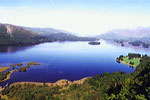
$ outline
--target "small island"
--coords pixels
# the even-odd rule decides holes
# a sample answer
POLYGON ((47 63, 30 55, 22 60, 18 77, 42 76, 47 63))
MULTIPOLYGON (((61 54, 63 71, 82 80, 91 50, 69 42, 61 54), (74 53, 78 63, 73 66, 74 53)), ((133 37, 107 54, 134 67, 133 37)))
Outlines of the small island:
POLYGON ((22 66, 24 64, 22 63, 18 63, 16 64, 12 64, 9 66, 22 66))
POLYGON ((7 69, 10 69, 10 67, 0 67, 0 83, 3 82, 9 79, 11 75, 15 70, 12 70, 12 71, 6 71, 7 69), (5 72, 6 71, 6 72, 5 72))
POLYGON ((130 66, 131 67, 137 67, 140 63, 141 55, 140 54, 130 53, 126 56, 120 55, 120 56, 116 58, 116 60, 118 63, 122 63, 130 66))
POLYGON ((92 41, 93 42, 89 42, 88 44, 93 45, 100 45, 100 42, 92 41))
POLYGON ((10 67, 0 67, 0 73, 6 71, 8 69, 10 69, 10 67))
POLYGON ((10 67, 0 67, 0 83, 1 83, 9 79, 10 79, 11 74, 16 71, 21 72, 25 72, 29 69, 31 65, 40 65, 40 63, 33 62, 29 62, 25 65, 27 66, 22 67, 23 65, 23 63, 13 64, 10 65, 10 67), (14 68, 17 66, 21 67, 18 69, 18 70, 14 68), (8 68, 9 70, 12 66, 12 70, 7 71, 8 68))
POLYGON ((0 73, 0 83, 1 83, 9 79, 10 79, 11 74, 17 70, 11 70, 13 71, 3 72, 5 73, 0 73))
POLYGON ((19 72, 25 72, 29 69, 31 65, 40 65, 40 63, 32 62, 28 62, 27 65, 18 69, 19 72))

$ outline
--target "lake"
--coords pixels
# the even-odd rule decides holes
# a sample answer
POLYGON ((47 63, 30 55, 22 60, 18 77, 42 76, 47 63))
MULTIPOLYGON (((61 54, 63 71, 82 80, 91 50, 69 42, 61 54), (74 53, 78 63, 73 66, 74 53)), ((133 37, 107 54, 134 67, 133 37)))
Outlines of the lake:
POLYGON ((15 72, 12 74, 10 79, 0 84, 1 85, 8 83, 20 82, 24 81, 33 82, 55 82, 61 79, 67 79, 71 81, 77 80, 81 79, 85 77, 89 77, 100 74, 105 72, 109 72, 109 73, 113 72, 122 71, 129 73, 134 71, 134 68, 130 68, 129 66, 122 64, 116 62, 116 57, 120 55, 125 55, 129 53, 134 53, 149 54, 149 51, 148 51, 141 49, 137 49, 126 47, 117 46, 106 42, 107 41, 101 40, 101 44, 99 45, 89 45, 88 42, 60 42, 46 43, 34 45, 28 45, 20 46, 22 45, 5 46, 1 46, 0 49, 0 66, 8 66, 13 63, 21 63, 21 62, 25 63, 33 61, 34 62, 41 63, 41 65, 37 66, 31 66, 27 72, 15 72))

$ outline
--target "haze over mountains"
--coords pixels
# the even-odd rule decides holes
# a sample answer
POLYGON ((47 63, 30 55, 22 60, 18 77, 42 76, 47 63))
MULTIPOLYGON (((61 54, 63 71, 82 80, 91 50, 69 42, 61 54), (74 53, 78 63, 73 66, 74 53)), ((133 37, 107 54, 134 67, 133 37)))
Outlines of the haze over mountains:
POLYGON ((140 47, 149 48, 150 46, 150 27, 137 27, 139 28, 131 29, 119 29, 113 30, 99 36, 98 37, 102 39, 104 39, 108 41, 111 41, 112 44, 114 42, 120 44, 122 46, 133 46, 140 47))
POLYGON ((109 31, 108 32, 101 35, 99 37, 107 39, 132 39, 130 38, 135 39, 139 39, 150 38, 150 27, 138 27, 134 29, 117 29, 109 31))
POLYGON ((18 26, 7 24, 0 24, 0 44, 26 44, 30 43, 28 44, 34 43, 32 44, 37 43, 47 42, 60 41, 90 41, 95 40, 95 38, 81 37, 80 37, 73 35, 70 33, 66 31, 54 29, 52 28, 33 28, 18 26))

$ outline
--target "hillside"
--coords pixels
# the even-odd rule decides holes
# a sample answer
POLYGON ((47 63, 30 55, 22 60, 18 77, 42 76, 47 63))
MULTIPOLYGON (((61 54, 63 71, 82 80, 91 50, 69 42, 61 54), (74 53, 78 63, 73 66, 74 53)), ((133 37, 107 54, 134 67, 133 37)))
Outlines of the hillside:
POLYGON ((26 27, 22 27, 27 29, 30 30, 34 31, 33 32, 43 36, 45 36, 53 34, 57 34, 61 33, 70 34, 69 32, 62 30, 51 28, 34 28, 26 27))
POLYGON ((76 36, 71 34, 68 32, 55 29, 51 28, 33 28, 18 26, 7 24, 0 24, 0 44, 33 44, 45 42, 62 41, 90 41, 95 40, 95 38, 81 37, 76 36))

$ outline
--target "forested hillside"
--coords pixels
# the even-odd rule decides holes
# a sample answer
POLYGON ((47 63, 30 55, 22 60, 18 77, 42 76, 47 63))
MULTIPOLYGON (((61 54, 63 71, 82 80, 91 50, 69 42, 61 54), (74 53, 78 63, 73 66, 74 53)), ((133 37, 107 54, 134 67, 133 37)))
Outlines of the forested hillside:
POLYGON ((70 33, 54 29, 41 28, 37 29, 39 28, 30 28, 18 26, 7 24, 0 24, 0 44, 33 44, 45 42, 62 41, 90 41, 95 40, 95 38, 81 37, 76 36, 71 34, 70 33))

